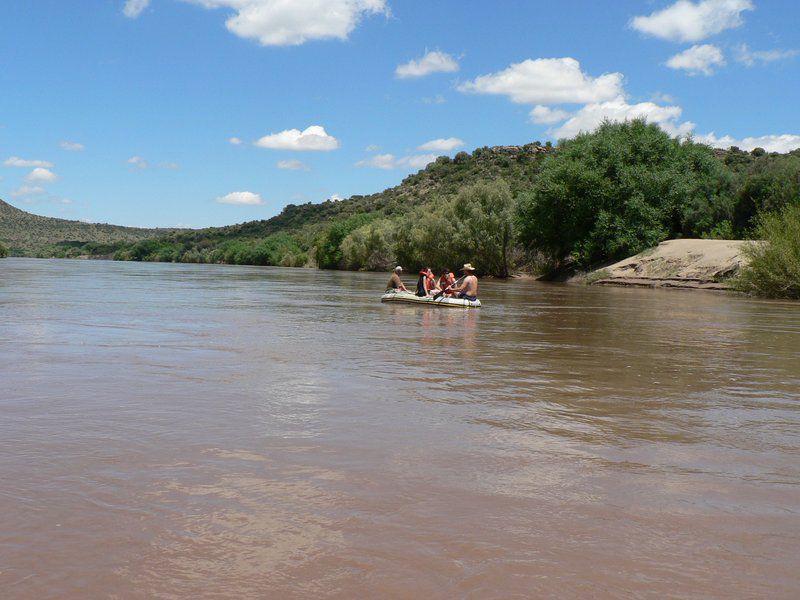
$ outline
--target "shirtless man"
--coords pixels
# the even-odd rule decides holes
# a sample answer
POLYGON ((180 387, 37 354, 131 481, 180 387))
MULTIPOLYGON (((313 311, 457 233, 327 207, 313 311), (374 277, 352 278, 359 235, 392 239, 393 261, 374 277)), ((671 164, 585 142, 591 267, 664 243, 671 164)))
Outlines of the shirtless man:
POLYGON ((405 286, 400 278, 400 274, 403 270, 401 266, 397 266, 392 274, 389 282, 387 286, 387 290, 396 290, 408 292, 407 288, 405 286))
POLYGON ((478 280, 474 273, 475 269, 469 262, 463 266, 465 276, 464 280, 460 286, 452 288, 452 291, 456 293, 458 298, 466 299, 472 301, 477 300, 478 288, 478 280))

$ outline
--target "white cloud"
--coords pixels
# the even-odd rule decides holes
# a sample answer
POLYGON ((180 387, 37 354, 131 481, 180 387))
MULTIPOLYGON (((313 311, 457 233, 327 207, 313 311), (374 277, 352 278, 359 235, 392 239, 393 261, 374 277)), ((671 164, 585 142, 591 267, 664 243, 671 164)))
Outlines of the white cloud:
POLYGON ((176 170, 180 168, 179 164, 175 162, 171 161, 161 161, 163 162, 159 163, 159 167, 170 170, 176 170))
POLYGON ((329 199, 330 200, 334 202, 339 202, 343 199, 342 196, 337 193, 335 193, 331 195, 329 199))
POLYGON ((148 164, 142 157, 138 156, 133 156, 127 160, 127 163, 138 169, 143 169, 147 168, 148 164))
POLYGON ((431 140, 417 147, 417 150, 432 152, 437 152, 439 151, 448 152, 464 145, 464 141, 458 138, 452 137, 448 138, 440 138, 431 140))
POLYGON ((623 96, 607 102, 588 104, 576 112, 562 125, 552 132, 557 138, 572 138, 582 132, 591 132, 606 119, 613 121, 623 121, 638 118, 645 118, 648 122, 657 124, 671 135, 675 136, 689 134, 696 126, 691 122, 677 122, 683 112, 680 106, 661 106, 651 102, 644 102, 632 105, 627 103, 623 96))
POLYGON ((554 124, 563 121, 569 117, 570 113, 561 109, 553 109, 549 107, 541 105, 537 105, 530 111, 530 118, 533 123, 540 124, 554 124))
POLYGON ((367 146, 366 145, 365 151, 368 152, 374 152, 380 149, 380 146, 375 144, 371 144, 367 146))
POLYGON ((79 152, 84 150, 85 146, 81 143, 68 141, 63 141, 60 145, 62 149, 69 151, 79 152))
POLYGON ((411 60, 407 63, 398 66, 395 70, 395 75, 399 78, 416 78, 439 72, 455 72, 459 70, 459 66, 456 60, 452 55, 438 51, 428 51, 423 57, 417 60, 411 60))
POLYGON ((739 27, 743 22, 741 12, 755 9, 751 0, 703 0, 696 3, 689 0, 679 0, 669 7, 646 16, 636 16, 630 22, 631 27, 645 34, 668 40, 680 42, 697 42, 728 29, 739 27))
POLYGON ((259 194, 247 191, 239 191, 237 192, 232 192, 223 196, 216 198, 216 202, 224 204, 241 205, 261 205, 265 203, 259 194))
POLYGON ((440 94, 438 94, 432 97, 423 97, 422 102, 426 104, 439 105, 443 104, 447 101, 444 96, 440 94))
POLYGON ((340 145, 336 138, 327 134, 323 126, 313 125, 304 130, 294 129, 285 130, 281 132, 265 136, 256 141, 255 145, 262 148, 303 151, 328 151, 337 149, 340 145))
POLYGON ((54 166, 51 162, 40 160, 34 160, 24 159, 14 156, 12 156, 4 161, 4 166, 21 167, 25 168, 38 167, 50 168, 54 166))
POLYGON ((30 182, 43 182, 50 183, 55 181, 58 179, 57 175, 48 169, 43 167, 36 167, 24 178, 30 182))
POLYGON ((434 154, 414 155, 396 158, 394 154, 380 154, 369 158, 361 160, 354 164, 358 167, 365 167, 383 169, 387 170, 392 169, 422 169, 430 163, 436 160, 437 156, 434 154))
POLYGON ((714 74, 715 67, 721 67, 726 64, 723 53, 718 47, 708 44, 702 45, 695 45, 688 49, 671 57, 666 63, 668 67, 678 70, 685 70, 690 75, 703 74, 707 76, 714 74))
POLYGON ((547 104, 600 102, 615 98, 623 93, 623 75, 617 72, 604 74, 595 78, 588 75, 581 70, 580 63, 572 57, 552 58, 529 59, 517 64, 513 64, 506 69, 497 73, 480 76, 459 86, 458 91, 485 94, 507 95, 514 103, 547 104))
POLYGON ((137 18, 148 6, 151 0, 126 0, 123 10, 123 14, 127 17, 132 19, 137 18))
POLYGON ((669 94, 660 92, 656 92, 652 95, 651 100, 655 102, 659 102, 671 104, 675 103, 677 101, 675 97, 669 94))
POLYGON ((390 13, 385 0, 185 0, 209 9, 226 8, 236 12, 226 20, 227 29, 239 37, 258 40, 261 45, 270 46, 298 45, 310 40, 333 39, 345 40, 363 17, 367 15, 390 13))
POLYGON ((707 144, 719 148, 728 148, 735 145, 741 149, 749 151, 759 147, 771 152, 778 152, 785 153, 800 148, 800 135, 789 134, 769 135, 754 137, 746 137, 741 139, 737 139, 729 135, 718 137, 713 132, 708 134, 694 136, 694 140, 698 142, 707 144))
POLYGON ((741 63, 747 66, 752 66, 757 62, 765 64, 771 62, 792 58, 800 54, 800 51, 794 49, 786 50, 777 49, 765 51, 752 51, 747 44, 741 44, 736 49, 736 60, 741 63))
POLYGON ((277 162, 277 167, 281 169, 290 170, 297 170, 310 171, 311 167, 305 163, 301 161, 293 159, 286 160, 282 160, 277 162))
POLYGON ((24 185, 19 188, 10 192, 11 197, 22 197, 40 194, 45 192, 44 188, 37 186, 32 186, 24 185))
POLYGON ((233 145, 238 145, 242 144, 242 140, 240 138, 236 137, 230 137, 228 140, 229 143, 233 145))

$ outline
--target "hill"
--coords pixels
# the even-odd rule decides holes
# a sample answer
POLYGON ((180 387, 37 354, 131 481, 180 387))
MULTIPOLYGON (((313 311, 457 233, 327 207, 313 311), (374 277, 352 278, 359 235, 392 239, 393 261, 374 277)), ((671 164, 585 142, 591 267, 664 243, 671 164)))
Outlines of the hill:
POLYGON ((438 159, 393 187, 374 194, 315 204, 287 205, 280 214, 268 219, 197 230, 149 230, 86 224, 30 215, 3 203, 0 207, 0 239, 11 244, 13 253, 42 256, 99 256, 123 260, 301 266, 348 269, 383 269, 398 262, 412 269, 427 265, 440 268, 478 260, 481 273, 503 276, 516 269, 529 269, 534 263, 545 270, 571 265, 584 269, 628 257, 670 238, 741 239, 751 237, 758 217, 800 200, 800 150, 785 155, 762 151, 716 150, 689 140, 676 140, 654 125, 638 120, 623 123, 605 123, 594 132, 561 142, 556 146, 538 144, 486 147, 438 159))
POLYGON ((165 234, 174 230, 162 229, 148 229, 127 227, 105 224, 89 223, 41 216, 28 213, 0 200, 0 240, 8 246, 11 255, 40 257, 69 256, 80 254, 89 254, 98 255, 109 254, 126 244, 165 234))

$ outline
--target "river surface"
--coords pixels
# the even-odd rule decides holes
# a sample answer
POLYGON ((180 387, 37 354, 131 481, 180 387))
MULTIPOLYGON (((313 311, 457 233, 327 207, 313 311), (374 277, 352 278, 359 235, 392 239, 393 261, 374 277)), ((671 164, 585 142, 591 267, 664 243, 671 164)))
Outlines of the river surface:
POLYGON ((483 281, 480 311, 380 304, 378 297, 389 275, 252 267, 9 259, 0 261, 0 588, 2 599, 95 598, 799 598, 800 579, 800 304, 758 301, 715 293, 583 287, 525 281, 483 281))

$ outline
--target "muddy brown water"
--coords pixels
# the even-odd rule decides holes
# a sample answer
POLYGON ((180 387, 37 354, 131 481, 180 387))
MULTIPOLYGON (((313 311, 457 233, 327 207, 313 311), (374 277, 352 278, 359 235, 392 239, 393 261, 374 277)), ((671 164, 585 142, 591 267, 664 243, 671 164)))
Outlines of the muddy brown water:
POLYGON ((0 262, 0 587, 2 598, 785 598, 800 597, 800 306, 713 293, 581 287, 528 281, 483 282, 483 308, 476 312, 378 303, 386 275, 272 268, 8 259, 0 262))

